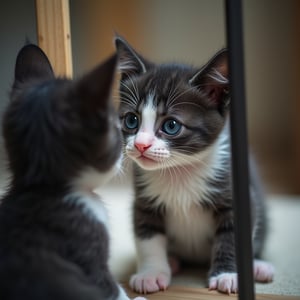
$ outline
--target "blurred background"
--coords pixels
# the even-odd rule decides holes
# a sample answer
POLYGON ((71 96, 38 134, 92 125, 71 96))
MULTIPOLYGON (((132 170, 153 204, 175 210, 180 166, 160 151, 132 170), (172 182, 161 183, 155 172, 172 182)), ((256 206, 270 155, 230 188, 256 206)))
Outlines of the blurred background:
MULTIPOLYGON (((300 123, 299 119, 300 101, 299 79, 300 75, 300 2, 296 0, 244 0, 244 32, 249 140, 251 148, 257 159, 268 193, 273 194, 300 194, 300 123)), ((74 78, 98 63, 114 51, 113 41, 114 31, 124 36, 135 49, 149 59, 156 62, 177 61, 201 66, 219 49, 226 46, 224 0, 126 0, 70 0, 71 31, 74 78)), ((8 100, 8 93, 12 83, 15 60, 17 53, 27 38, 36 44, 37 36, 34 0, 12 0, 0 2, 0 113, 8 100)), ((0 150, 2 172, 4 153, 1 145, 0 150)))

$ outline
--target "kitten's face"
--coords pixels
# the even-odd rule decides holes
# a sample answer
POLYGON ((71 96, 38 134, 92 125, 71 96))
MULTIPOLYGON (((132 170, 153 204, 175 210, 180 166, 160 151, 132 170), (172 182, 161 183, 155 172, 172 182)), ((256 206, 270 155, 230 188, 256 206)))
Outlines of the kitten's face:
POLYGON ((144 169, 151 170, 194 164, 203 160, 209 147, 213 144, 224 125, 226 114, 228 81, 226 77, 226 57, 225 52, 221 52, 200 71, 188 66, 171 64, 167 65, 155 65, 150 63, 137 54, 124 40, 117 38, 116 43, 121 62, 120 67, 122 74, 120 89, 120 95, 121 101, 119 110, 124 138, 126 154, 144 169))
POLYGON ((110 90, 117 58, 114 57, 76 81, 55 78, 48 60, 38 47, 30 45, 22 49, 18 56, 16 67, 16 76, 11 96, 11 102, 4 117, 3 130, 11 168, 15 177, 20 177, 23 181, 51 183, 56 182, 60 183, 74 180, 84 172, 91 169, 91 173, 108 174, 120 160, 121 141, 119 121, 110 99, 110 90))

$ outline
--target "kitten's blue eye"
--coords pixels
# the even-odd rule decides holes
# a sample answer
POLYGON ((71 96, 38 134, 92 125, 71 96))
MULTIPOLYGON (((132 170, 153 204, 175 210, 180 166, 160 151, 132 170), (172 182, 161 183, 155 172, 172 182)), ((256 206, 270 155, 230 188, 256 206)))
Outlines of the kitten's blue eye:
POLYGON ((163 123, 162 127, 162 131, 169 135, 176 135, 180 130, 182 126, 179 122, 173 119, 169 119, 163 123))
POLYGON ((133 113, 130 113, 126 114, 124 121, 124 124, 126 128, 131 130, 136 129, 138 128, 139 124, 139 120, 138 116, 133 113))

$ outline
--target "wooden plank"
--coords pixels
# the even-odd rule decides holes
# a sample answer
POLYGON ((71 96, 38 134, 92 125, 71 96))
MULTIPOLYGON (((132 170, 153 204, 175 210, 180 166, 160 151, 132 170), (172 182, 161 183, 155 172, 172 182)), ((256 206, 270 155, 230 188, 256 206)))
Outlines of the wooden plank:
MULTIPOLYGON (((236 294, 226 295, 228 294, 222 294, 218 292, 214 291, 210 291, 206 288, 194 288, 178 286, 171 286, 167 289, 168 290, 146 295, 147 300, 154 300, 158 299, 171 300, 177 300, 181 299, 192 300, 237 300, 238 298, 236 294)), ((299 296, 292 296, 264 294, 256 294, 256 300, 299 300, 299 296)), ((131 289, 127 285, 123 285, 130 298, 136 297, 142 295, 132 292, 131 289)))
POLYGON ((69 0, 36 0, 37 31, 38 35, 38 43, 48 56, 57 75, 63 76, 72 77, 73 73, 72 62, 71 41, 69 7, 69 0))

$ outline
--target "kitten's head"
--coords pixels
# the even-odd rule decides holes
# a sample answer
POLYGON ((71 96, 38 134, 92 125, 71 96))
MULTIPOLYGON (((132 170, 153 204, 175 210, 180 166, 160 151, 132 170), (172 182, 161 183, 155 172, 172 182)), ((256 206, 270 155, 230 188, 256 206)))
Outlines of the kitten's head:
POLYGON ((42 184, 69 184, 74 183, 81 184, 83 188, 95 188, 114 168, 120 158, 121 148, 121 140, 118 115, 114 111, 110 93, 117 61, 116 54, 90 72, 77 80, 72 80, 55 77, 51 66, 47 57, 40 48, 34 45, 27 45, 21 49, 16 60, 15 77, 11 94, 11 100, 4 115, 3 124, 3 132, 14 182, 21 185, 42 184))
POLYGON ((121 72, 120 93, 120 116, 121 120, 126 152, 140 167, 150 170, 173 167, 192 164, 202 159, 217 139, 224 126, 228 109, 229 96, 228 91, 228 78, 227 53, 225 49, 217 53, 207 64, 200 68, 196 68, 181 64, 155 64, 145 59, 139 54, 121 37, 116 37, 115 42, 120 61, 119 68, 121 72))

